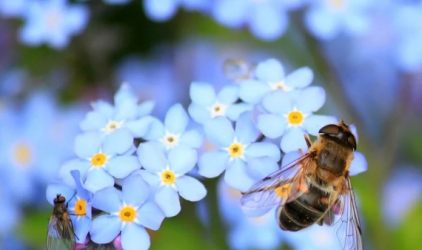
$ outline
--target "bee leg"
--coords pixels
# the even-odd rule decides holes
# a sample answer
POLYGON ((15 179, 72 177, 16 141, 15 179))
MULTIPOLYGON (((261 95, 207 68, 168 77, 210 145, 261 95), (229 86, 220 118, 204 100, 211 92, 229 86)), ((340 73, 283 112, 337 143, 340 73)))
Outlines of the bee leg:
POLYGON ((311 147, 312 143, 312 142, 307 134, 304 134, 304 136, 306 143, 309 149, 311 147))

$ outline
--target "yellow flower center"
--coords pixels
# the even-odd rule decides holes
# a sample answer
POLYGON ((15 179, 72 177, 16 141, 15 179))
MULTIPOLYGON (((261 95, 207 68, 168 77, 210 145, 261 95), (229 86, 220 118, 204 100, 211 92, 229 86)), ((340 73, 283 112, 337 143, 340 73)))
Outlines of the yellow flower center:
POLYGON ((287 86, 286 85, 284 81, 283 80, 275 83, 270 83, 270 86, 272 90, 277 90, 279 89, 285 91, 289 91, 292 89, 287 86))
POLYGON ((228 150, 229 154, 232 158, 237 158, 242 156, 243 154, 244 148, 242 144, 238 143, 234 143, 232 144, 231 144, 228 150))
POLYGON ((28 145, 24 143, 18 143, 14 148, 14 154, 16 161, 19 165, 25 166, 29 165, 33 157, 33 153, 29 145, 28 145))
POLYGON ((169 170, 166 170, 162 172, 161 175, 162 182, 168 185, 172 185, 175 181, 176 180, 176 176, 173 171, 169 170))
POLYGON ((120 217, 122 221, 127 222, 131 222, 135 220, 136 216, 136 210, 132 207, 128 206, 124 206, 120 211, 120 217))
POLYGON ((86 215, 86 208, 87 202, 85 200, 81 199, 80 199, 75 203, 74 210, 75 210, 75 214, 79 216, 83 216, 86 215))
POLYGON ((343 7, 345 3, 344 4, 344 0, 329 0, 329 4, 332 8, 337 9, 339 9, 343 7))
POLYGON ((227 106, 221 104, 217 102, 216 103, 209 108, 209 109, 211 113, 211 118, 214 118, 218 116, 224 116, 226 111, 227 106))
POLYGON ((92 165, 96 167, 101 167, 105 164, 107 160, 107 156, 102 153, 98 153, 94 155, 91 159, 92 165))
POLYGON ((106 133, 110 133, 112 132, 116 129, 120 128, 122 126, 122 122, 111 121, 110 120, 102 130, 106 132, 106 133))
POLYGON ((289 195, 291 187, 289 184, 285 184, 285 185, 278 187, 275 191, 278 196, 282 198, 286 198, 289 195))
POLYGON ((289 124, 296 125, 300 125, 303 121, 304 117, 302 113, 299 111, 291 111, 288 115, 287 117, 289 124))

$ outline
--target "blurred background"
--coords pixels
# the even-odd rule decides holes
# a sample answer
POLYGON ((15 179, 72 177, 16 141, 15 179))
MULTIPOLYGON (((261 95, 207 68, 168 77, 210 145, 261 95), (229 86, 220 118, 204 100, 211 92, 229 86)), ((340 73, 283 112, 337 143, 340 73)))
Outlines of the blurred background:
MULTIPOLYGON (((161 118, 172 104, 179 102, 186 108, 189 103, 189 84, 193 81, 205 81, 220 86, 229 82, 223 71, 224 60, 237 57, 253 64, 271 57, 280 60, 288 73, 302 66, 310 66, 315 73, 314 85, 323 86, 327 92, 327 103, 319 113, 333 115, 357 126, 359 137, 358 150, 366 156, 369 170, 352 178, 363 226, 365 249, 419 249, 422 240, 422 1, 412 0, 245 0, 0 0, 0 249, 45 249, 48 220, 53 208, 45 200, 45 188, 49 181, 56 180, 59 169, 64 162, 74 157, 73 148, 74 136, 80 133, 79 124, 90 109, 90 102, 100 98, 109 101, 122 82, 130 83, 141 100, 155 100, 156 104, 153 114, 161 118)), ((207 198, 199 203, 182 202, 182 213, 173 218, 166 218, 158 231, 150 231, 152 249, 340 249, 336 239, 326 227, 315 226, 298 233, 286 233, 278 229, 272 214, 262 218, 246 218, 240 212, 239 202, 240 194, 217 179, 202 179, 208 190, 207 198)))

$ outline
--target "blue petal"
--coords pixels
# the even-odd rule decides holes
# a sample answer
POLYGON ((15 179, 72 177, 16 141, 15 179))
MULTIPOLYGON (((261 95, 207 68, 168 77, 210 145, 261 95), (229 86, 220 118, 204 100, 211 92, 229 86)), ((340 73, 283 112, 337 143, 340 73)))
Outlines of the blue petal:
POLYGON ((227 164, 229 160, 229 156, 228 152, 220 150, 212 150, 206 152, 201 155, 198 162, 198 166, 199 170, 198 173, 203 176, 208 178, 212 178, 216 177, 222 173, 226 168, 227 164))
POLYGON ((274 59, 269 59, 267 60, 259 63, 257 66, 255 73, 257 78, 266 82, 277 82, 284 79, 284 70, 282 65, 278 60, 274 59))
POLYGON ((78 170, 80 173, 82 180, 86 179, 87 172, 91 165, 92 164, 88 161, 79 159, 74 159, 64 163, 61 167, 58 175, 61 180, 68 185, 72 187, 76 188, 75 184, 74 179, 70 173, 73 170, 78 170))
POLYGON ((108 213, 115 213, 119 211, 120 207, 122 204, 122 193, 113 187, 107 187, 95 193, 92 203, 92 207, 93 207, 108 213))
POLYGON ((281 150, 286 153, 292 151, 298 151, 296 150, 301 149, 303 150, 307 149, 307 145, 303 135, 307 133, 300 127, 292 127, 290 128, 289 128, 281 139, 280 146, 281 150))
POLYGON ((151 116, 147 116, 134 120, 129 121, 124 123, 123 127, 128 129, 132 134, 134 138, 140 138, 145 136, 148 130, 149 130, 153 120, 151 116))
POLYGON ((166 168, 167 164, 167 160, 163 150, 160 144, 152 142, 149 142, 145 143, 141 143, 138 148, 137 150, 137 154, 140 162, 143 167, 147 170, 155 173, 160 172, 166 168))
POLYGON ((249 111, 253 109, 253 105, 245 103, 237 103, 239 104, 234 104, 229 106, 226 111, 226 117, 233 121, 236 121, 241 114, 246 111, 249 111))
POLYGON ((128 120, 135 119, 137 115, 137 101, 128 99, 121 102, 115 104, 116 106, 116 108, 114 116, 114 120, 119 121, 123 121, 128 120))
POLYGON ((303 88, 311 84, 312 81, 314 76, 312 70, 308 67, 303 67, 296 70, 291 73, 286 77, 285 82, 286 86, 293 88, 303 88))
POLYGON ((325 102, 325 98, 326 98, 324 89, 320 87, 308 87, 303 90, 300 93, 297 99, 296 106, 298 110, 306 114, 317 111, 318 110, 322 107, 325 102))
POLYGON ((199 82, 192 82, 190 88, 190 97, 193 103, 195 103, 206 107, 210 106, 214 104, 216 100, 216 97, 215 92, 213 88, 210 84, 199 82))
POLYGON ((130 148, 133 143, 133 137, 129 131, 128 129, 122 128, 120 129, 114 130, 111 134, 107 135, 104 139, 103 148, 103 152, 107 155, 111 155, 122 154, 124 153, 130 148))
POLYGON ((130 174, 136 170, 141 168, 141 164, 136 156, 129 155, 125 155, 127 156, 119 156, 113 157, 108 161, 107 166, 107 170, 109 174, 116 178, 125 178, 130 174))
POLYGON ((246 163, 239 159, 236 159, 231 162, 230 162, 228 167, 225 173, 224 178, 225 181, 228 185, 241 191, 247 191, 255 182, 248 174, 246 168, 246 163))
POLYGON ((262 132, 262 134, 269 138, 273 139, 279 137, 284 133, 287 126, 287 122, 285 118, 280 116, 280 115, 267 114, 263 114, 258 116, 257 124, 257 128, 262 132))
POLYGON ((141 170, 140 173, 143 179, 149 184, 152 189, 153 187, 153 189, 157 187, 161 184, 161 180, 160 176, 155 173, 152 173, 146 170, 141 170))
POLYGON ((74 180, 76 187, 77 195, 82 198, 88 201, 91 199, 91 195, 84 187, 82 183, 82 181, 80 173, 78 170, 74 170, 70 171, 70 173, 72 176, 74 180))
POLYGON ((91 218, 86 216, 83 216, 83 217, 76 221, 76 223, 74 223, 76 238, 76 242, 81 244, 85 243, 87 235, 91 227, 91 218))
POLYGON ((189 130, 184 133, 180 138, 180 143, 181 145, 185 145, 194 148, 198 148, 202 145, 203 141, 203 135, 199 130, 193 129, 195 130, 189 130))
POLYGON ((219 147, 227 147, 233 142, 234 136, 234 131, 231 123, 227 118, 221 117, 217 117, 210 120, 204 124, 204 130, 207 137, 212 143, 219 147))
POLYGON ((353 176, 363 172, 367 170, 368 166, 367 167, 367 162, 365 157, 362 153, 358 152, 354 152, 354 159, 351 164, 349 170, 350 175, 353 176))
POLYGON ((172 188, 168 186, 162 186, 162 187, 158 189, 155 195, 155 199, 154 199, 157 204, 161 209, 166 217, 172 217, 178 214, 181 210, 180 202, 178 193, 172 188))
POLYGON ((355 138, 358 143, 358 139, 359 140, 356 126, 352 124, 349 124, 349 127, 352 133, 355 137, 355 138))
POLYGON ((181 104, 174 104, 168 111, 166 115, 164 124, 165 124, 166 129, 170 132, 174 134, 180 134, 184 132, 188 124, 189 120, 189 118, 186 112, 183 108, 181 104))
POLYGON ((123 249, 128 250, 145 250, 149 249, 150 245, 150 240, 149 235, 145 229, 145 228, 141 226, 134 223, 128 223, 123 229, 121 235, 121 240, 123 249))
MULTIPOLYGON (((289 165, 295 161, 300 157, 302 156, 300 152, 297 150, 293 150, 295 151, 291 151, 285 154, 282 160, 281 168, 283 168, 289 165)), ((303 151, 304 154, 307 151, 303 151)))
POLYGON ((197 154, 196 150, 186 147, 182 146, 178 146, 173 148, 169 151, 168 158, 168 160, 171 171, 172 169, 176 174, 180 174, 182 175, 186 173, 192 169, 195 165, 197 161, 197 154))
POLYGON ((140 224, 143 226, 153 230, 157 230, 160 228, 161 224, 165 217, 164 213, 161 210, 155 202, 149 201, 150 202, 146 202, 143 206, 138 209, 137 214, 137 218, 140 224))
POLYGON ((94 219, 90 230, 90 234, 92 241, 93 241, 98 244, 104 244, 108 243, 112 241, 116 238, 119 233, 121 228, 121 224, 122 224, 118 217, 109 215, 102 215, 94 219))
POLYGON ((257 104, 262 100, 263 96, 271 90, 269 85, 259 81, 250 79, 251 80, 246 80, 240 83, 239 96, 243 101, 248 103, 257 104))
POLYGON ((149 122, 150 122, 148 129, 146 133, 143 137, 146 140, 150 140, 157 141, 161 139, 165 136, 165 129, 164 125, 161 121, 156 118, 152 117, 149 122))
POLYGON ((281 36, 286 30, 288 22, 288 17, 286 11, 285 11, 273 6, 272 2, 266 1, 268 2, 261 2, 251 13, 249 25, 251 32, 256 36, 264 40, 273 40, 281 36))
POLYGON ((146 101, 138 105, 137 112, 137 117, 142 117, 150 114, 152 111, 155 105, 155 102, 151 100, 147 101, 146 101))
POLYGON ((88 133, 81 134, 76 136, 74 150, 77 156, 84 159, 90 158, 97 153, 98 153, 102 143, 102 140, 99 134, 95 132, 86 132, 88 133))
POLYGON ((277 161, 272 158, 265 156, 264 157, 260 157, 252 158, 248 161, 246 168, 249 176, 253 177, 254 180, 261 180, 267 176, 279 170, 279 167, 277 161))
POLYGON ((339 22, 335 15, 333 15, 326 10, 321 9, 323 8, 319 8, 317 9, 308 11, 305 16, 305 23, 312 34, 313 33, 318 38, 327 40, 335 37, 340 29, 341 22, 339 22))
POLYGON ((124 102, 128 100, 130 100, 133 102, 137 102, 137 98, 132 88, 129 84, 125 83, 123 83, 118 90, 114 96, 114 102, 115 104, 119 104, 124 102))
POLYGON ((101 100, 91 103, 91 105, 95 111, 96 111, 100 112, 103 116, 107 118, 111 118, 112 117, 115 110, 114 106, 107 102, 101 100))
POLYGON ((80 128, 84 131, 93 130, 98 130, 102 128, 106 125, 108 121, 107 120, 101 113, 93 111, 89 112, 88 112, 84 120, 82 120, 80 124, 80 128))
POLYGON ((270 113, 274 114, 278 114, 282 115, 287 113, 293 109, 293 104, 291 99, 289 93, 279 90, 277 91, 272 91, 263 98, 262 104, 265 110, 270 113))
POLYGON ((338 122, 336 118, 332 116, 315 115, 311 115, 311 116, 305 118, 305 120, 303 126, 308 133, 312 135, 316 136, 320 133, 317 132, 324 126, 330 124, 337 124, 338 122))
POLYGON ((211 114, 209 110, 207 110, 205 106, 202 106, 195 103, 191 103, 188 108, 188 111, 192 119, 196 122, 202 124, 210 119, 211 119, 211 114))
POLYGON ((47 187, 46 192, 46 196, 47 200, 50 204, 54 206, 54 200, 57 196, 59 194, 65 198, 68 203, 69 199, 73 198, 74 194, 75 194, 75 190, 68 186, 63 183, 54 181, 55 182, 51 182, 47 187))
POLYGON ((151 192, 150 193, 150 188, 149 186, 143 179, 140 175, 134 175, 125 179, 122 187, 123 199, 126 203, 137 207, 138 206, 142 205, 148 198, 151 192))
POLYGON ((281 154, 280 149, 275 145, 271 143, 267 142, 259 142, 257 143, 253 143, 248 146, 245 150, 245 156, 246 156, 248 160, 249 158, 267 156, 271 158, 276 161, 276 162, 280 160, 281 154))
POLYGON ((239 97, 238 94, 239 90, 239 86, 238 85, 230 84, 232 85, 227 85, 220 90, 217 97, 218 101, 222 104, 231 104, 235 102, 236 102, 239 97))
POLYGON ((195 202, 200 200, 204 198, 206 196, 207 192, 203 184, 194 178, 189 176, 182 176, 178 178, 177 178, 175 184, 179 192, 180 196, 189 201, 195 202))
POLYGON ((102 168, 95 168, 90 170, 89 170, 87 174, 87 178, 85 182, 85 188, 91 192, 94 193, 104 188, 113 186, 114 185, 114 181, 113 177, 109 174, 102 168))
POLYGON ((147 16, 151 19, 157 21, 165 21, 171 18, 176 13, 177 9, 177 1, 171 0, 163 0, 159 2, 152 0, 145 0, 144 3, 144 9, 146 13, 147 16))
POLYGON ((239 142, 243 144, 248 144, 253 141, 258 137, 259 133, 255 126, 255 125, 252 120, 251 113, 249 112, 244 112, 243 115, 242 113, 236 123, 235 131, 236 137, 239 142))

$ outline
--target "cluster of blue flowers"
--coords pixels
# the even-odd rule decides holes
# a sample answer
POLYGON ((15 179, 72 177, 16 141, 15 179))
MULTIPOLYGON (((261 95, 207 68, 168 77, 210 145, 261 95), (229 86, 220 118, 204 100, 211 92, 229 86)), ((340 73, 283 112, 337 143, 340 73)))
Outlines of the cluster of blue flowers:
MULTIPOLYGON (((177 215, 181 210, 180 198, 196 203, 206 196, 207 191, 202 183, 192 176, 212 178, 219 176, 225 171, 224 178, 225 185, 236 192, 247 190, 257 181, 280 168, 281 152, 287 153, 282 160, 296 158, 299 149, 307 150, 303 134, 317 135, 319 128, 326 124, 339 122, 335 117, 314 114, 325 103, 325 91, 322 87, 309 86, 313 79, 313 72, 307 67, 301 68, 289 74, 285 74, 282 64, 274 59, 269 59, 258 64, 251 72, 249 78, 230 83, 217 90, 210 84, 202 82, 193 82, 190 86, 191 103, 187 113, 181 104, 174 104, 167 112, 163 121, 151 115, 154 104, 151 100, 139 104, 137 96, 128 84, 123 84, 115 95, 113 104, 100 100, 92 103, 93 110, 88 113, 79 125, 84 132, 76 137, 74 147, 76 158, 65 163, 59 171, 60 181, 51 183, 47 189, 47 199, 52 205, 55 195, 60 194, 67 199, 77 237, 77 243, 84 245, 90 240, 98 244, 113 242, 123 249, 148 249, 151 243, 146 229, 158 230, 163 220, 177 215), (93 216, 92 209, 103 211, 99 216, 93 216)), ((350 170, 355 174, 366 170, 366 159, 358 152, 350 170)), ((231 235, 235 240, 238 234, 234 231, 231 235)), ((276 236, 267 238, 274 241, 276 236)), ((274 221, 267 224, 274 226, 274 221)))

